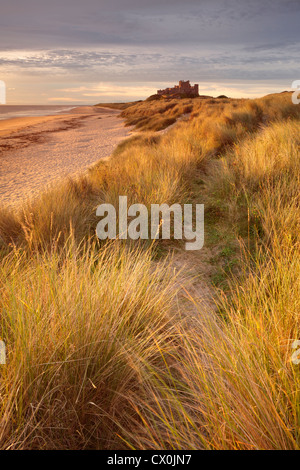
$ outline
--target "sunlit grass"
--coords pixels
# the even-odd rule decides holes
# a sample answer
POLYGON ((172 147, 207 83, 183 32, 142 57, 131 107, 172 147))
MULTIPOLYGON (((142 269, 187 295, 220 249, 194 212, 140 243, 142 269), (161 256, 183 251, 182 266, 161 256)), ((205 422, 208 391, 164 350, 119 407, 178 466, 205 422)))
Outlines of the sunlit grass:
POLYGON ((91 245, 77 247, 71 238, 62 250, 28 256, 18 250, 4 258, 1 270, 1 337, 5 339, 8 351, 7 367, 2 367, 0 388, 1 404, 1 447, 25 448, 54 448, 101 447, 108 448, 116 446, 114 433, 115 421, 126 420, 132 411, 127 402, 126 395, 132 392, 142 394, 144 378, 148 373, 144 363, 162 363, 158 348, 168 351, 173 349, 175 321, 170 309, 176 291, 174 275, 165 262, 154 267, 149 253, 138 249, 131 251, 117 242, 109 244, 99 252, 91 245))
POLYGON ((146 131, 121 144, 110 159, 101 161, 84 176, 52 188, 17 212, 6 209, 0 210, 0 247, 1 253, 0 290, 0 336, 7 344, 7 366, 1 366, 0 402, 0 447, 19 449, 114 449, 118 448, 167 449, 299 449, 299 367, 291 362, 293 340, 299 339, 300 286, 299 227, 300 214, 299 187, 299 108, 291 103, 290 94, 254 100, 224 100, 208 99, 157 101, 132 104, 125 111, 128 121, 146 131), (95 239, 96 207, 104 201, 117 205, 120 194, 127 196, 129 204, 204 202, 211 221, 240 246, 239 264, 234 274, 227 275, 227 290, 215 289, 216 309, 208 313, 186 291, 183 273, 175 274, 171 258, 153 259, 157 245, 134 245, 116 240, 101 244, 95 239), (155 133, 152 124, 158 119, 176 119, 187 112, 191 114, 166 133, 155 133), (180 300, 183 288, 192 308, 180 300))

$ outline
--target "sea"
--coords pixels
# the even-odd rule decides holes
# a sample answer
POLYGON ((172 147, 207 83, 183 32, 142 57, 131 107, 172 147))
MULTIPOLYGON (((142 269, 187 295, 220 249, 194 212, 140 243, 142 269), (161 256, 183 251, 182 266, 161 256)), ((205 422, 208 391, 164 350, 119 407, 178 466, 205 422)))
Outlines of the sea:
POLYGON ((66 113, 81 105, 20 105, 0 105, 0 120, 16 118, 27 117, 32 117, 53 115, 66 113))

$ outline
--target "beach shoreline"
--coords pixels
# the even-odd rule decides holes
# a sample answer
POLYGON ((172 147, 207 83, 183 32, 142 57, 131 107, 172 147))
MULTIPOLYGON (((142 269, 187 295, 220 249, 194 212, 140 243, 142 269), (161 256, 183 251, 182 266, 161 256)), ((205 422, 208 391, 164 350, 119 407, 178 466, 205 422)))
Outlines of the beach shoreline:
POLYGON ((29 198, 35 197, 48 186, 65 178, 84 172, 99 160, 109 156, 120 141, 131 135, 130 128, 125 128, 117 110, 90 106, 83 106, 71 110, 68 114, 15 118, 0 121, 0 205, 5 206, 14 206, 19 205, 29 198))
POLYGON ((75 108, 81 107, 83 105, 76 105, 72 104, 68 105, 12 105, 0 104, 0 121, 9 119, 27 117, 38 117, 67 114, 75 108))

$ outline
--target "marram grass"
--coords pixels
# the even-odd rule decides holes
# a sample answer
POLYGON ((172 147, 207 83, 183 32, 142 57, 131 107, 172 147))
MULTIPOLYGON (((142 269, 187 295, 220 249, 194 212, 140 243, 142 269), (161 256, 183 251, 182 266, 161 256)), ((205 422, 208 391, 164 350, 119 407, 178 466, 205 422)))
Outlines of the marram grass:
POLYGON ((36 200, 29 202, 17 213, 4 208, 0 213, 0 336, 7 344, 7 364, 1 366, 0 401, 0 448, 6 449, 299 449, 300 406, 299 402, 300 366, 291 362, 293 341, 299 338, 300 287, 299 226, 299 106, 292 105, 290 94, 255 100, 194 100, 170 103, 152 102, 135 104, 125 109, 126 118, 147 133, 120 148, 110 160, 100 162, 86 175, 53 188, 36 200), (154 257, 160 245, 144 246, 114 241, 100 244, 95 238, 96 206, 103 202, 115 203, 120 195, 127 195, 129 204, 204 202, 212 221, 207 229, 220 228, 242 247, 236 274, 228 274, 228 288, 212 290, 216 307, 208 312, 185 289, 185 273, 175 271, 172 257, 154 257), (190 113, 165 134, 148 134, 154 120, 175 118, 190 113), (182 289, 190 300, 182 302, 182 289))

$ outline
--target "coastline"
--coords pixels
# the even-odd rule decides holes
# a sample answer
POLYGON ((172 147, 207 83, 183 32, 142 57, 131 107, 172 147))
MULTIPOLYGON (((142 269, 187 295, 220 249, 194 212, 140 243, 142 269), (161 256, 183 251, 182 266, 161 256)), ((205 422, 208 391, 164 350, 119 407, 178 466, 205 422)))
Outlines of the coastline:
POLYGON ((107 157, 111 154, 118 143, 130 135, 130 128, 124 128, 123 120, 119 118, 120 111, 104 108, 95 108, 91 106, 73 108, 68 114, 45 116, 14 118, 0 121, 0 205, 5 206, 16 206, 28 199, 36 196, 49 185, 57 182, 62 179, 85 171, 100 159, 107 157))
POLYGON ((121 114, 118 110, 111 109, 91 106, 81 106, 79 107, 75 107, 66 113, 49 114, 45 115, 35 116, 13 117, 3 118, 0 121, 0 138, 8 135, 14 132, 19 132, 28 127, 54 121, 59 121, 63 120, 68 119, 78 118, 78 115, 82 116, 86 115, 90 115, 99 114, 104 115, 121 114))
POLYGON ((72 109, 83 106, 81 105, 76 105, 72 104, 68 105, 12 105, 0 104, 0 121, 14 118, 31 117, 55 116, 57 115, 68 114, 72 109))

